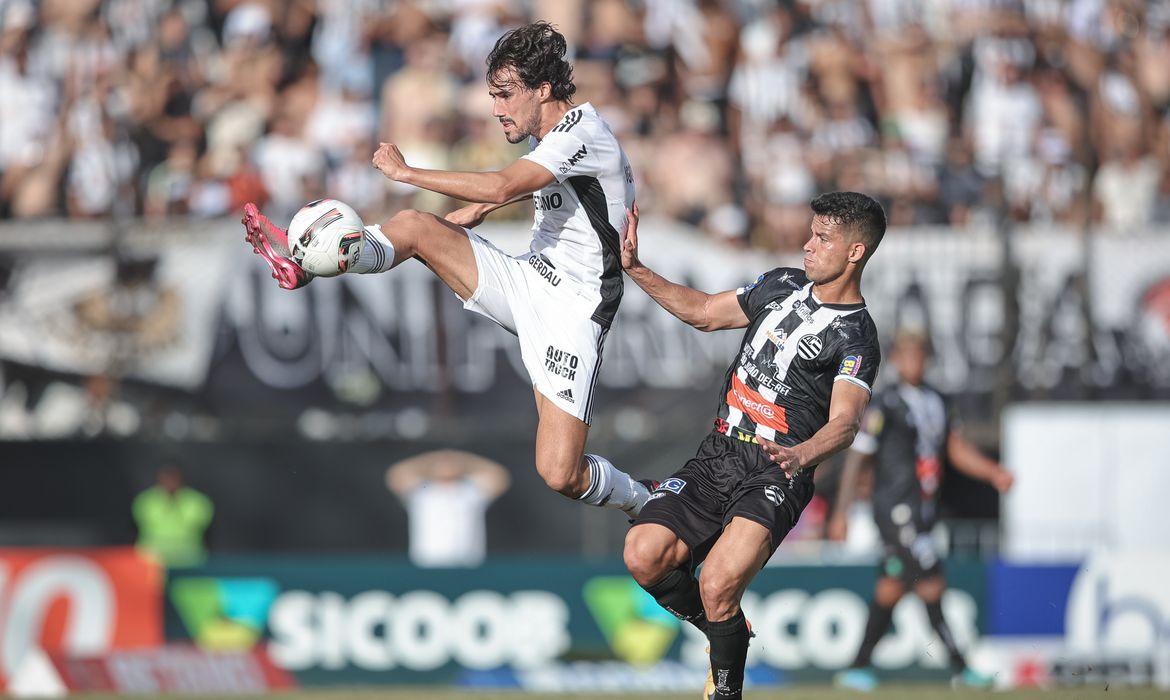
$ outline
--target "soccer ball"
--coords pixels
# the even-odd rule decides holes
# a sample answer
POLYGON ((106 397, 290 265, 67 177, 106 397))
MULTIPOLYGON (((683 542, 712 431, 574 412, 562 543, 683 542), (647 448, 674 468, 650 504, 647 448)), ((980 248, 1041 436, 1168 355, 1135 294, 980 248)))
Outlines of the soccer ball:
POLYGON ((291 258, 306 271, 316 276, 331 277, 343 273, 357 261, 363 246, 364 223, 350 206, 333 199, 321 199, 307 204, 297 212, 289 226, 288 237, 291 258))

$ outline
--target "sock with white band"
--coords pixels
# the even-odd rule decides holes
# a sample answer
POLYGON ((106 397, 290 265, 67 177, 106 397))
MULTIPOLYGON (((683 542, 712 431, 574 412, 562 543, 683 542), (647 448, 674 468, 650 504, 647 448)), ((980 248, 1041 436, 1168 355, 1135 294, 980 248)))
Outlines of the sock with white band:
POLYGON ((394 246, 382 231, 380 225, 365 226, 363 237, 363 247, 358 259, 350 267, 348 272, 360 274, 370 274, 381 273, 392 268, 394 261, 394 246))
POLYGON ((608 507, 622 510, 633 516, 637 514, 648 499, 650 493, 644 485, 634 480, 627 474, 618 469, 607 459, 597 455, 585 454, 589 470, 589 486, 579 500, 591 505, 608 507))

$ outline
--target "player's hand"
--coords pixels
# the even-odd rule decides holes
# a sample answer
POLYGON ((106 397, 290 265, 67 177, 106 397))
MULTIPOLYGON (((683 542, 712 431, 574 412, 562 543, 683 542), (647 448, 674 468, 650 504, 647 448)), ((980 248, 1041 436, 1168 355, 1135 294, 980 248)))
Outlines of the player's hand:
POLYGON ((448 221, 462 227, 469 228, 474 228, 483 222, 490 210, 480 204, 470 204, 447 214, 444 218, 448 221))
POLYGON ((847 518, 840 514, 836 514, 829 520, 826 534, 829 540, 841 542, 847 540, 847 518))
POLYGON ((627 208, 627 222, 622 241, 621 252, 621 261, 623 269, 629 271, 633 269, 643 267, 638 257, 638 247, 637 230, 639 214, 636 202, 631 210, 627 208))
POLYGON ((393 144, 382 142, 372 158, 372 164, 391 180, 401 181, 409 169, 399 148, 393 144))
POLYGON ((757 440, 764 452, 769 456, 770 460, 778 465, 789 478, 793 478, 804 467, 794 448, 782 446, 770 440, 757 436, 757 440))
POLYGON ((1000 493, 1005 493, 1011 489, 1014 483, 1014 475, 1010 472, 1004 469, 1000 469, 992 475, 990 482, 993 487, 1000 493))

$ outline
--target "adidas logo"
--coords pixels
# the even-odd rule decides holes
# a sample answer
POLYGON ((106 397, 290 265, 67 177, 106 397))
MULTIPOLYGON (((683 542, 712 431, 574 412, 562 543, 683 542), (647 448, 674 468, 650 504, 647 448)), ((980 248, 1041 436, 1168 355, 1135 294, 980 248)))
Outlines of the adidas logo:
POLYGON ((574 398, 572 394, 571 389, 567 389, 558 393, 556 397, 563 399, 572 403, 574 402, 574 398))

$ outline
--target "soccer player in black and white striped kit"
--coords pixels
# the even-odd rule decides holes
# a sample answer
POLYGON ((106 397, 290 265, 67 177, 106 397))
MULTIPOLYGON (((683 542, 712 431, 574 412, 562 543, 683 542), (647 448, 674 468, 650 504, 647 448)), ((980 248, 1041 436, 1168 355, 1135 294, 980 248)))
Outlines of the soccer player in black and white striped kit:
POLYGON ((703 698, 741 698, 750 629, 739 606, 744 590, 795 523, 813 494, 813 469, 827 458, 849 446, 857 434, 880 360, 877 332, 860 291, 861 273, 884 235, 886 219, 880 203, 862 193, 835 191, 812 200, 811 236, 805 246, 804 269, 778 267, 742 288, 711 295, 667 280, 643 265, 637 255, 636 211, 632 213, 623 245, 622 264, 631 278, 667 311, 701 331, 746 328, 740 350, 727 371, 712 431, 701 442, 697 455, 661 484, 651 495, 627 536, 624 557, 632 576, 666 609, 704 631, 710 642, 711 672, 703 698), (697 581, 693 573, 700 562, 705 563, 697 581))

